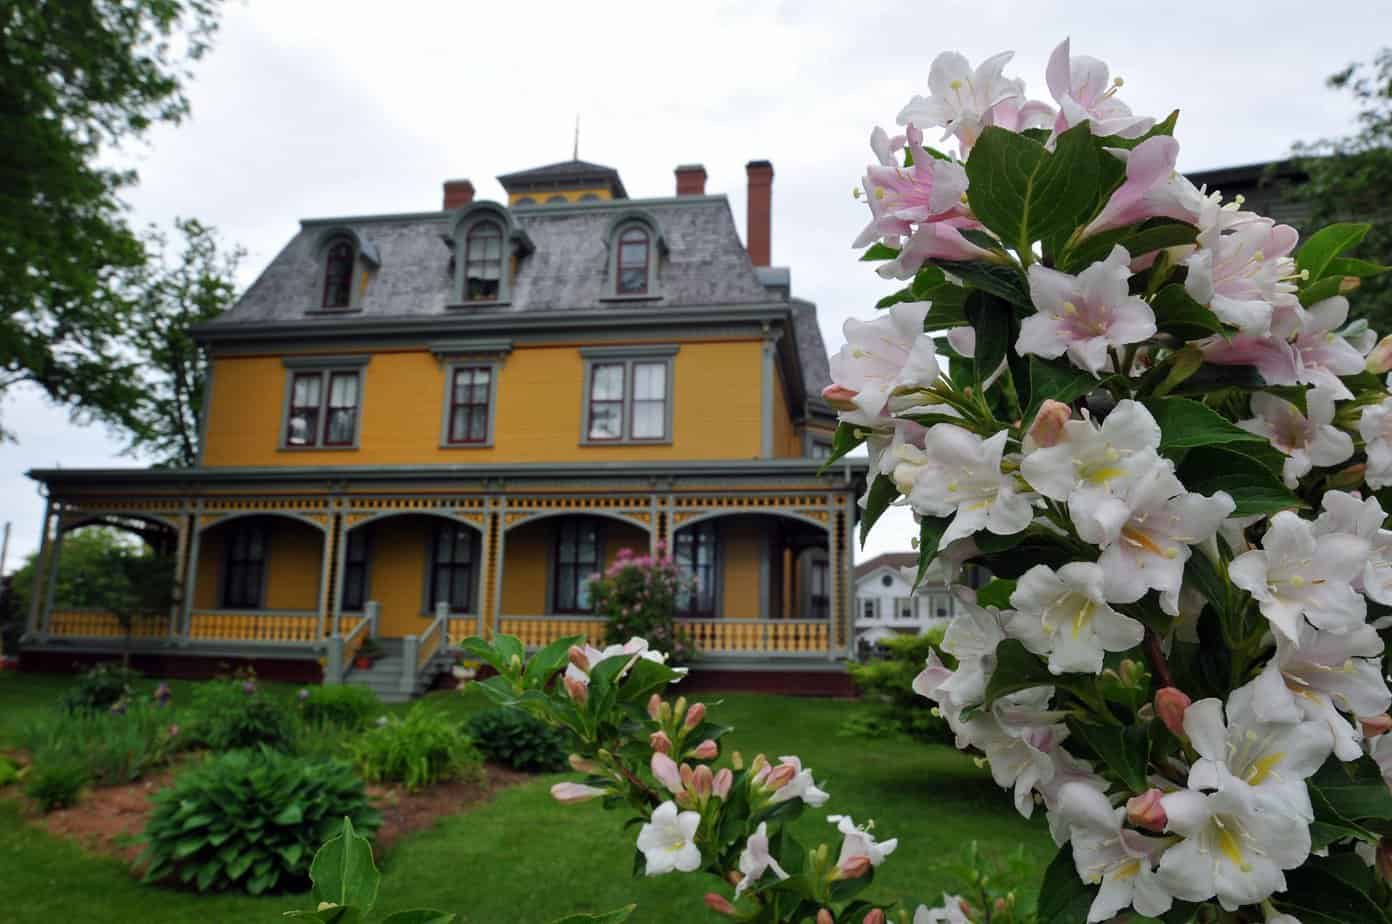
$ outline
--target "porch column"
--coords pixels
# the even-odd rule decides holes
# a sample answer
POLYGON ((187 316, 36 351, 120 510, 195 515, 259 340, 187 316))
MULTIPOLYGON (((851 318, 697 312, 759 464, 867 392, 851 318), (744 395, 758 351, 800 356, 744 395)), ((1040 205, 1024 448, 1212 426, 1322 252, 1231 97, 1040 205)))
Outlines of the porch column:
POLYGON ((782 618, 791 619, 796 611, 793 598, 796 591, 796 584, 794 580, 794 565, 796 560, 791 547, 785 542, 781 550, 782 558, 782 618))
POLYGON ((169 616, 170 639, 176 638, 179 630, 179 618, 183 602, 182 594, 188 565, 187 558, 190 542, 190 536, 196 525, 196 519, 191 515, 186 515, 180 518, 177 534, 174 567, 174 586, 177 592, 170 607, 169 616))
POLYGON ((842 572, 840 554, 840 536, 842 524, 842 517, 836 508, 834 496, 828 496, 827 559, 828 631, 828 658, 841 642, 841 617, 839 599, 842 572))
POLYGON ((843 510, 843 554, 840 562, 842 601, 840 606, 843 643, 848 659, 855 658, 854 639, 854 573, 853 550, 855 546, 855 518, 857 507, 854 499, 848 497, 843 510))
POLYGON ((485 515, 480 545, 481 551, 481 566, 480 597, 477 603, 477 617, 476 632, 482 637, 495 597, 495 592, 500 582, 501 566, 496 553, 502 527, 500 515, 494 511, 490 500, 485 515))
POLYGON ((342 581, 335 583, 340 561, 342 514, 332 507, 325 524, 321 557, 321 575, 318 604, 318 624, 317 639, 325 638, 328 619, 333 615, 333 631, 337 631, 339 622, 337 616, 339 594, 336 590, 342 581))
MULTIPOLYGON (((320 637, 340 638, 342 634, 342 605, 344 582, 344 564, 347 554, 348 534, 351 530, 351 524, 345 525, 344 516, 341 512, 333 515, 336 526, 336 539, 332 542, 336 553, 333 583, 334 587, 329 615, 330 624, 326 633, 321 619, 320 637)), ((330 540, 326 536, 326 543, 330 540)))
POLYGON ((200 561, 201 535, 203 528, 199 515, 195 512, 190 519, 192 526, 188 564, 185 580, 182 614, 176 635, 180 640, 188 640, 191 630, 191 622, 200 561))
POLYGON ((496 525, 496 538, 495 547, 492 551, 496 564, 496 575, 493 587, 493 598, 487 614, 481 613, 484 625, 480 627, 483 637, 492 638, 498 631, 503 610, 503 594, 505 578, 506 546, 506 515, 507 501, 505 495, 500 500, 494 514, 496 525))
POLYGON ((53 503, 51 498, 46 501, 42 523, 40 547, 36 559, 36 564, 26 628, 26 635, 38 636, 42 627, 46 626, 46 614, 43 607, 43 600, 40 591, 49 569, 50 535, 53 513, 53 503))

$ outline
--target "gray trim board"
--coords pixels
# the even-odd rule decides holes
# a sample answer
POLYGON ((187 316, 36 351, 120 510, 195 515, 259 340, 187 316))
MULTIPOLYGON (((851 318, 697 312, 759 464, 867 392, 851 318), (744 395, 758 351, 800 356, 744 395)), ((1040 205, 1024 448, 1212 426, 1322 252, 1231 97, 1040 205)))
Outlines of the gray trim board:
POLYGON ((447 358, 453 356, 467 356, 484 355, 505 356, 513 350, 513 342, 510 338, 480 339, 462 339, 433 341, 427 344, 427 349, 438 358, 447 358))
POLYGON ((680 344, 636 344, 620 346, 582 346, 579 351, 582 357, 607 359, 620 358, 655 358, 676 356, 680 348, 680 344))
POLYGON ((281 357, 283 368, 299 371, 306 370, 327 370, 336 371, 340 369, 346 370, 366 368, 372 358, 371 354, 358 354, 353 354, 324 356, 324 355, 290 356, 281 357))
POLYGON ((199 416, 195 460, 195 464, 201 466, 203 462, 215 379, 215 364, 211 356, 206 349, 200 346, 195 347, 205 365, 204 386, 199 416))

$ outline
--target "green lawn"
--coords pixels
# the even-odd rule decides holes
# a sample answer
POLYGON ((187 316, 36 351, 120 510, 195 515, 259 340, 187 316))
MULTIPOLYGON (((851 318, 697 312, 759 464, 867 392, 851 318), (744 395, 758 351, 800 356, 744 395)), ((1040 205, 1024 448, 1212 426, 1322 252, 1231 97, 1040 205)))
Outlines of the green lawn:
MULTIPOLYGON (((630 877, 634 832, 621 833, 622 817, 592 803, 567 807, 552 802, 547 791, 554 775, 502 793, 494 801, 406 839, 381 861, 383 876, 379 909, 385 912, 425 905, 458 911, 465 922, 532 924, 580 910, 608 910, 634 900, 640 905, 635 922, 664 922, 711 919, 700 899, 712 881, 707 877, 674 875, 637 881, 630 877)), ((1053 849, 1041 819, 1026 823, 1014 813, 1009 800, 970 759, 944 746, 837 736, 837 728, 855 706, 846 702, 728 693, 714 715, 737 729, 725 742, 750 757, 759 749, 771 756, 798 753, 833 797, 824 809, 810 811, 796 824, 800 841, 838 845, 840 838, 824 818, 825 812, 853 814, 858 823, 874 817, 879 837, 898 836, 900 848, 877 873, 875 897, 936 900, 951 882, 944 871, 964 840, 976 839, 989 851, 1004 852, 1022 844, 1044 867, 1053 849)), ((0 799, 0 865, 6 921, 57 921, 170 922, 273 922, 284 909, 305 905, 296 895, 265 898, 202 896, 142 886, 116 861, 92 855, 24 824, 15 801, 0 799)), ((71 678, 0 673, 0 745, 10 739, 18 722, 55 702, 71 678)), ((431 695, 425 702, 463 717, 486 706, 479 697, 455 693, 431 695)), ((188 683, 175 683, 175 701, 187 700, 188 683)), ((1038 883, 1023 884, 1029 894, 1038 883)))

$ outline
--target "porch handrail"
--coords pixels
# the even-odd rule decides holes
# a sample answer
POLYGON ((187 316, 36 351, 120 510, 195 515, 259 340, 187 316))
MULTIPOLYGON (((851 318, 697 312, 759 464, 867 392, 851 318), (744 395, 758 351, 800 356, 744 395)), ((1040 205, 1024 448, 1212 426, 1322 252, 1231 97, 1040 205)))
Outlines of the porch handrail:
POLYGON ((366 604, 363 615, 346 634, 333 636, 327 639, 328 655, 325 671, 325 682, 335 684, 340 683, 350 670, 358 652, 368 638, 376 637, 380 605, 373 601, 366 604))
POLYGON ((403 669, 401 673, 400 690, 408 695, 414 693, 417 681, 435 655, 448 645, 448 624, 450 616, 450 608, 448 602, 440 601, 436 603, 434 620, 418 635, 407 635, 403 641, 403 669))

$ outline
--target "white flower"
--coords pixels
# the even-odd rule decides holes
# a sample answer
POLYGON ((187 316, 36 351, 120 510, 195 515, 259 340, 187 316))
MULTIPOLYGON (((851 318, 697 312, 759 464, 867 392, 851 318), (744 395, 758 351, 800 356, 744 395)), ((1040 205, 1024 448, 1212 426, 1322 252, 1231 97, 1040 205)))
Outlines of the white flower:
POLYGON ((1299 237, 1294 228, 1262 218, 1244 222, 1227 233, 1222 233, 1224 212, 1210 209, 1206 215, 1211 221, 1198 236, 1198 249, 1183 262, 1189 268, 1184 287, 1197 303, 1210 307, 1220 320, 1246 333, 1261 336, 1271 332, 1273 315, 1279 305, 1299 317, 1303 312, 1295 295, 1296 287, 1290 280, 1295 277, 1295 263, 1289 255, 1299 237))
POLYGON ((1068 734, 1067 727, 1059 722, 1067 713, 1047 710, 1055 690, 1046 686, 1032 688, 998 698, 989 711, 979 712, 965 723, 945 712, 956 735, 958 747, 973 746, 984 752, 994 781, 1003 789, 1013 789, 1016 808, 1023 817, 1031 817, 1034 806, 1033 791, 1049 786, 1059 766, 1053 756, 1068 734))
POLYGON ((811 769, 803 769, 799 756, 789 755, 780 757, 781 764, 792 766, 795 772, 791 780, 778 789, 769 800, 774 804, 800 799, 806 804, 813 807, 819 807, 829 799, 829 794, 816 787, 811 769))
POLYGON ((1166 841, 1123 828, 1126 812, 1124 807, 1113 808, 1105 795, 1093 788, 1079 783, 1069 783, 1060 790, 1059 811, 1069 826, 1075 866, 1080 879, 1087 885, 1101 884, 1089 910, 1087 922, 1107 921, 1124 908, 1133 907, 1141 914, 1158 918, 1172 906, 1172 896, 1159 882, 1154 872, 1155 860, 1164 848, 1166 841))
MULTIPOLYGON (((1332 490, 1326 492, 1322 499, 1323 512, 1315 519, 1314 531, 1317 536, 1332 534, 1345 534, 1358 537, 1367 543, 1362 574, 1354 581, 1354 587, 1371 599, 1385 605, 1392 605, 1392 530, 1383 529, 1382 525, 1386 520, 1386 514, 1376 498, 1363 499, 1347 492, 1332 490)), ((1374 628, 1385 628, 1374 623, 1374 628)))
POLYGON ((1367 543, 1354 535, 1334 534, 1316 537, 1311 523, 1286 510, 1272 516, 1260 549, 1244 553, 1229 563, 1228 572, 1232 583, 1248 592, 1259 602, 1261 611, 1276 631, 1293 642, 1298 639, 1302 617, 1322 629, 1345 632, 1354 630, 1366 620, 1366 600, 1351 587, 1351 582, 1362 571, 1367 543))
POLYGON ((953 515, 953 520, 940 539, 939 548, 984 529, 998 535, 1009 535, 1024 530, 1032 520, 1032 497, 1014 477, 1002 471, 1001 462, 1008 433, 1003 430, 987 439, 951 424, 939 423, 930 428, 924 439, 924 453, 928 461, 914 473, 909 501, 916 513, 940 517, 953 515))
POLYGON ((856 394, 849 399, 856 410, 842 412, 843 420, 870 427, 882 422, 883 412, 891 392, 900 387, 928 387, 935 383, 939 375, 933 340, 923 330, 924 320, 930 308, 930 302, 903 302, 895 305, 869 322, 849 318, 842 327, 847 343, 829 360, 833 382, 856 394))
POLYGON ((897 838, 878 842, 870 832, 873 822, 866 826, 856 826, 850 815, 830 815, 827 820, 836 825, 843 836, 843 840, 837 864, 843 867, 850 859, 863 856, 870 860, 872 866, 879 866, 897 847, 897 838))
POLYGON ((1160 800, 1168 820, 1167 830, 1184 838, 1181 842, 1168 848, 1160 859, 1158 873, 1160 884, 1175 897, 1192 903, 1215 898, 1229 911, 1260 901, 1287 887, 1283 871, 1300 866, 1309 857, 1311 842, 1307 821, 1287 811, 1279 792, 1250 786, 1219 769, 1219 788, 1211 793, 1187 789, 1167 794, 1160 800))
POLYGON ((972 924, 971 920, 963 910, 963 899, 959 896, 948 895, 944 892, 942 905, 931 909, 924 905, 920 905, 915 912, 911 924, 972 924))
POLYGON ((990 674, 994 671, 996 646, 1007 637, 1001 613, 993 607, 983 607, 961 599, 944 635, 942 650, 957 659, 957 669, 947 678, 942 680, 938 689, 955 703, 961 705, 971 705, 982 701, 990 674))
POLYGON ((1129 507, 1121 499, 1133 480, 1162 462, 1157 452, 1161 438, 1160 428, 1144 405, 1125 398, 1108 414, 1100 427, 1090 420, 1070 420, 1065 423, 1063 439, 1051 446, 1033 450, 1022 459, 1021 474, 1035 491, 1050 499, 1068 502, 1070 516, 1081 528, 1099 536, 1115 531, 1130 515, 1129 507))
POLYGON ((736 897, 762 877, 767 870, 772 870, 779 880, 787 879, 788 875, 770 854, 766 822, 761 822, 756 830, 748 839, 745 847, 738 858, 738 868, 743 876, 735 888, 736 897))
POLYGON ((1338 400, 1352 399, 1353 395, 1339 378, 1364 372, 1365 362, 1363 354, 1352 344, 1336 332, 1345 325, 1349 308, 1347 298, 1335 296, 1312 305, 1306 313, 1300 333, 1294 338, 1293 345, 1297 358, 1296 376, 1299 382, 1309 385, 1328 388, 1338 400))
POLYGON ((1089 120, 1092 135, 1103 137, 1117 135, 1127 138, 1141 137, 1154 123, 1153 119, 1134 116, 1128 106, 1114 95, 1122 84, 1121 79, 1111 80, 1107 65, 1100 60, 1086 56, 1071 56, 1069 39, 1065 39, 1053 52, 1048 63, 1046 74, 1047 86, 1060 108, 1054 131, 1060 132, 1089 120))
POLYGON ((1031 300, 1038 311, 1023 320, 1016 346, 1018 353, 1054 358, 1067 354, 1073 365, 1098 375, 1109 366, 1108 349, 1142 341, 1154 335, 1157 329, 1153 312, 1143 299, 1130 295, 1128 288, 1130 254, 1117 244, 1105 261, 1094 263, 1076 277, 1036 264, 1030 266, 1028 273, 1031 300))
POLYGON ((1214 697, 1193 703, 1184 711, 1183 728, 1199 757, 1190 768, 1188 784, 1191 789, 1215 790, 1231 777, 1262 791, 1276 793, 1285 811, 1309 822, 1315 819, 1304 780, 1316 772, 1329 756, 1334 743, 1329 727, 1320 721, 1268 722, 1258 718, 1253 701, 1263 692, 1254 682, 1231 692, 1224 721, 1224 704, 1214 697))
POLYGON ((1381 672, 1382 639, 1373 628, 1364 624, 1342 634, 1317 630, 1302 624, 1294 641, 1276 634, 1276 651, 1254 682, 1253 709, 1258 718, 1266 722, 1296 723, 1306 719, 1325 722, 1333 735, 1333 748, 1341 760, 1348 761, 1358 758, 1362 736, 1356 717, 1376 715, 1388 711, 1392 698, 1381 672))
POLYGON ((1334 414, 1334 396, 1327 390, 1316 388, 1306 391, 1307 418, 1294 404, 1268 393, 1255 393, 1251 399, 1251 408, 1256 417, 1238 422, 1239 427, 1266 438, 1275 449, 1287 456, 1283 466, 1283 481, 1288 488, 1297 488, 1299 478, 1310 472, 1314 466, 1328 467, 1338 464, 1353 456, 1354 446, 1351 436, 1332 425, 1334 414))
POLYGON ((982 129, 988 122, 993 109, 1005 101, 1022 96, 1024 92, 1023 81, 1002 76, 1003 67, 1013 58, 1013 51, 1002 52, 987 59, 974 69, 962 54, 948 51, 940 53, 931 64, 928 81, 930 92, 928 97, 914 96, 898 115, 897 122, 901 125, 912 124, 920 128, 944 127, 943 139, 956 135, 965 150, 974 144, 982 129))
POLYGON ((1102 670, 1105 651, 1125 651, 1140 643, 1144 635, 1144 626, 1136 620, 1118 613, 1107 604, 1103 595, 1104 573, 1099 565, 1088 562, 1071 562, 1054 571, 1045 565, 1036 565, 1020 577, 1009 602, 1017 612, 1009 622, 1010 631, 1032 651, 1049 657, 1049 668, 1052 673, 1078 672, 1096 674, 1102 670))
POLYGON ((1204 542, 1214 536, 1222 522, 1236 507, 1229 495, 1220 491, 1208 497, 1186 491, 1167 466, 1156 465, 1131 484, 1124 499, 1130 513, 1113 536, 1082 536, 1089 541, 1101 541, 1104 547, 1099 563, 1105 575, 1104 592, 1108 601, 1127 603, 1139 600, 1149 588, 1159 591, 1161 606, 1167 614, 1176 615, 1184 568, 1191 554, 1190 546, 1204 542))
POLYGON ((1102 777, 1094 772, 1091 764, 1073 756, 1064 748, 1057 747, 1048 753, 1053 762, 1052 778, 1036 783, 1035 790, 1043 800, 1051 836, 1058 847, 1070 842, 1071 832, 1067 817, 1060 810, 1062 789, 1069 785, 1082 785, 1104 794, 1109 787, 1109 783, 1102 777))
MULTIPOLYGON (((627 643, 610 645, 601 650, 587 644, 582 650, 589 668, 584 671, 573 663, 567 664, 566 677, 586 686, 589 682, 589 674, 600 662, 617 657, 629 657, 637 655, 643 659, 661 664, 667 661, 666 653, 651 648, 645 639, 634 636, 627 643)), ((681 669, 683 676, 686 670, 681 669)))
POLYGON ((646 858, 646 875, 653 876, 673 871, 690 872, 700 868, 701 854, 693 840, 702 818, 696 811, 678 812, 676 804, 669 800, 661 804, 653 813, 649 822, 641 826, 636 845, 646 858))
POLYGON ((1366 480, 1369 487, 1378 490, 1392 485, 1392 398, 1387 398, 1378 404, 1364 407, 1359 422, 1359 432, 1364 441, 1367 458, 1366 480))

